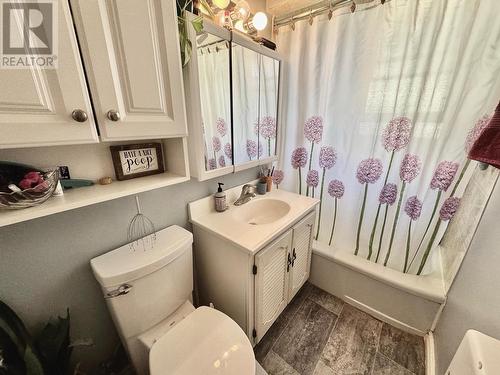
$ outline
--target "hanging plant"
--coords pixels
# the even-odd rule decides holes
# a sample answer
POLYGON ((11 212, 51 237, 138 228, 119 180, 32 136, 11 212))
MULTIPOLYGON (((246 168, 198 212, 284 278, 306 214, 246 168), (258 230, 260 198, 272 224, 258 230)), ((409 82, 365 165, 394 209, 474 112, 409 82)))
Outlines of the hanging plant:
MULTIPOLYGON (((193 5, 193 0, 186 0, 188 1, 179 0, 177 3, 178 25, 181 59, 182 67, 186 67, 191 58, 193 46, 189 36, 188 28, 190 23, 198 34, 203 30, 203 16, 199 15, 190 21, 187 18, 187 12, 192 11, 193 5)), ((212 17, 215 17, 209 5, 206 0, 199 0, 199 4, 201 9, 212 17)))

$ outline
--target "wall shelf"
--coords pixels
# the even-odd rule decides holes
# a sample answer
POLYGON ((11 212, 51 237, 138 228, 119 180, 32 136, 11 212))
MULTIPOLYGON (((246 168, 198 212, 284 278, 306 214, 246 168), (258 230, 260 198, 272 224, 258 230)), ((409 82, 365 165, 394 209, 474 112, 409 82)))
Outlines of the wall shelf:
MULTIPOLYGON (((109 185, 101 185, 97 183, 92 186, 66 190, 63 196, 53 196, 49 200, 38 206, 17 210, 0 210, 0 227, 34 219, 131 195, 188 181, 190 177, 187 156, 187 144, 186 139, 181 137, 159 140, 163 145, 166 172, 159 174, 122 181, 114 181, 109 185)), ((113 166, 109 152, 109 144, 99 143, 100 144, 23 149, 0 150, 0 160, 9 160, 38 166, 61 165, 68 165, 72 174, 77 178, 84 178, 96 181, 99 177, 108 176, 114 176, 113 166)))
POLYGON ((189 177, 179 175, 169 172, 125 181, 115 181, 109 185, 100 185, 98 184, 88 187, 66 190, 63 196, 53 196, 49 200, 38 206, 18 210, 0 211, 0 227, 62 212, 119 198, 147 191, 188 181, 189 177))

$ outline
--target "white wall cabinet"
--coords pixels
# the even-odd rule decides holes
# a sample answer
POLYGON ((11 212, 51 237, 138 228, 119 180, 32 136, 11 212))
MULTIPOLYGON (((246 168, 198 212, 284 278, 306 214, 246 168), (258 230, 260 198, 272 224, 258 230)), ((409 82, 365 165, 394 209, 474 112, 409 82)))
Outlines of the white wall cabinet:
POLYGON ((171 0, 71 0, 71 4, 96 113, 97 120, 102 140, 111 141, 177 137, 187 135, 185 108, 175 2, 171 0))
POLYGON ((98 141, 98 137, 77 43, 70 11, 68 3, 64 1, 57 1, 58 28, 57 26, 58 48, 54 50, 58 65, 57 69, 44 69, 35 67, 20 69, 12 69, 0 68, 0 148, 8 148, 70 144, 93 143, 98 141), (76 110, 81 117, 76 116, 81 122, 74 120, 71 113, 76 110))
POLYGON ((214 303, 216 307, 227 314, 240 325, 256 345, 261 339, 309 277, 313 234, 316 212, 314 208, 302 216, 283 232, 266 244, 256 254, 243 251, 230 242, 225 240, 197 225, 193 225, 196 269, 200 304, 214 303))
POLYGON ((95 118, 98 124, 101 141, 112 141, 186 137, 187 131, 175 1, 171 0, 65 0, 54 2, 58 8, 57 30, 58 43, 54 53, 57 57, 57 69, 36 68, 12 69, 0 68, 0 133, 0 148, 10 148, 95 143, 99 141, 95 118), (89 83, 87 87, 84 69, 89 83))

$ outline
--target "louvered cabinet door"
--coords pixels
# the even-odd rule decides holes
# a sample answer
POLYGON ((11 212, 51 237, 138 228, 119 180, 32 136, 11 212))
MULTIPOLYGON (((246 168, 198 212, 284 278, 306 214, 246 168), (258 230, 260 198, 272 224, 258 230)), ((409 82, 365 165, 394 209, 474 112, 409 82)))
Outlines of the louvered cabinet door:
POLYGON ((255 282, 255 306, 256 310, 255 319, 256 338, 258 342, 264 335, 286 306, 288 302, 289 276, 288 258, 292 237, 292 230, 287 232, 266 248, 260 251, 255 257, 255 264, 257 267, 257 272, 255 282))
POLYGON ((315 221, 316 213, 314 212, 307 216, 292 228, 293 230, 293 237, 291 254, 292 264, 290 271, 290 287, 289 300, 291 300, 309 277, 311 257, 311 252, 313 236, 313 230, 315 221))
POLYGON ((110 141, 178 137, 187 135, 187 129, 182 78, 176 9, 174 0, 70 0, 94 104, 101 137, 104 141, 110 141))

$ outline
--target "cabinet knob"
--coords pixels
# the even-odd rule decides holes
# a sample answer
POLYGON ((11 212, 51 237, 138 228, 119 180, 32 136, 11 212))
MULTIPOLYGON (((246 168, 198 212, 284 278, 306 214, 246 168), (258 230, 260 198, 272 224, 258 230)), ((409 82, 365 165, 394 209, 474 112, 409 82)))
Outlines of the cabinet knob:
POLYGON ((118 111, 114 110, 109 110, 106 115, 108 119, 115 122, 120 120, 120 115, 118 111))
POLYGON ((74 109, 76 110, 73 110, 71 115, 74 120, 78 122, 83 122, 87 121, 88 117, 87 113, 83 110, 79 109, 74 109))

